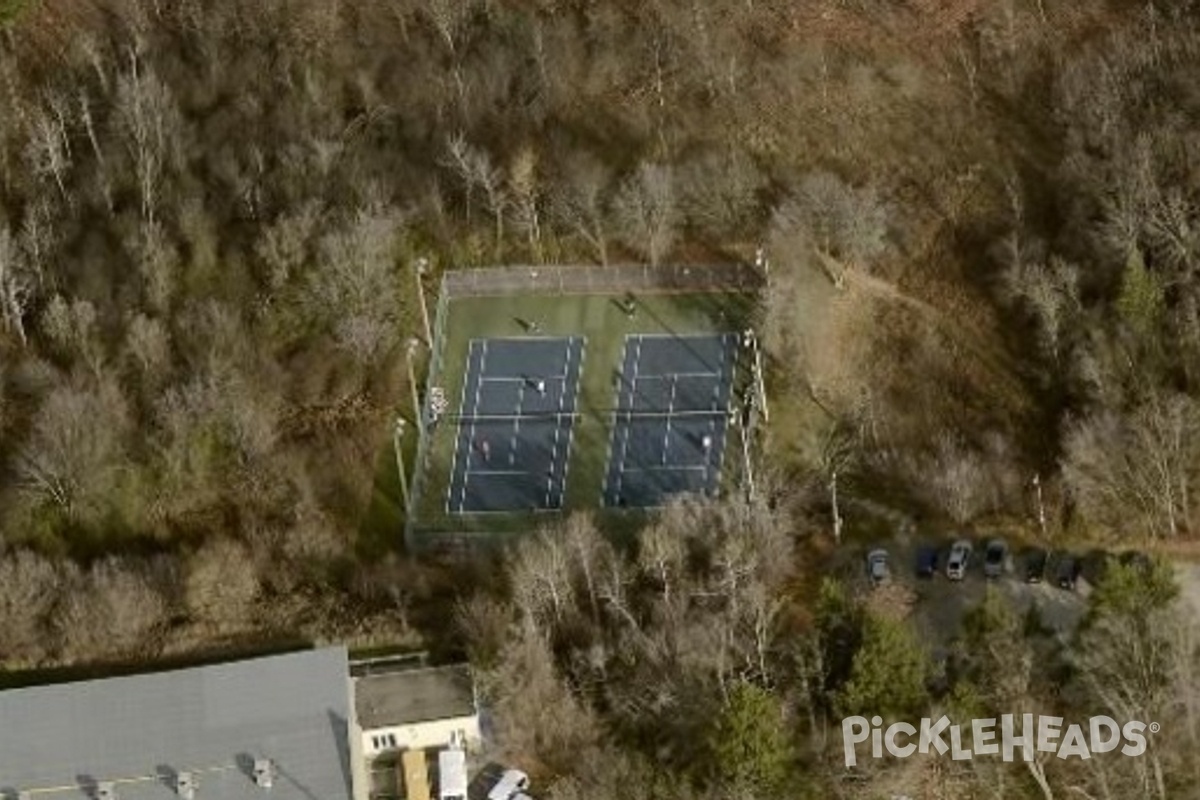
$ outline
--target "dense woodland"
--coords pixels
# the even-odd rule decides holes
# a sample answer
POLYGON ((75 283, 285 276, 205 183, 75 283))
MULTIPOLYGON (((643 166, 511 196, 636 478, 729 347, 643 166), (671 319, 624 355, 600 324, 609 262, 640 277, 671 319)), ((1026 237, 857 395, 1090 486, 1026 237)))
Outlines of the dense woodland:
POLYGON ((849 526, 880 508, 931 524, 1005 526, 1032 536, 1188 551, 1200 521, 1200 17, 1192 0, 655 0, 646 3, 471 0, 0 0, 0 655, 8 669, 127 660, 298 638, 406 641, 467 649, 484 672, 506 748, 540 764, 556 798, 884 797, 899 781, 923 798, 1199 797, 1196 647, 1164 573, 1145 581, 1119 571, 1072 642, 1023 632, 1023 622, 989 600, 962 634, 967 657, 934 666, 906 628, 819 575, 830 541, 828 483, 836 472, 849 526), (625 547, 608 542, 584 516, 529 537, 505 556, 505 587, 412 562, 365 531, 364 515, 395 410, 404 405, 406 340, 418 332, 413 259, 427 255, 439 271, 478 264, 748 259, 761 242, 772 266, 760 311, 775 405, 761 464, 766 488, 755 501, 679 505, 625 547), (848 775, 839 767, 838 715, 868 705, 902 716, 938 708, 1008 710, 1013 703, 1158 720, 1176 731, 1142 760, 1022 765, 918 763, 848 775), (460 625, 452 643, 440 641, 452 596, 460 625), (1031 480, 1036 476, 1046 522, 1039 526, 1031 480), (1117 653, 1113 640, 1146 644, 1117 653))

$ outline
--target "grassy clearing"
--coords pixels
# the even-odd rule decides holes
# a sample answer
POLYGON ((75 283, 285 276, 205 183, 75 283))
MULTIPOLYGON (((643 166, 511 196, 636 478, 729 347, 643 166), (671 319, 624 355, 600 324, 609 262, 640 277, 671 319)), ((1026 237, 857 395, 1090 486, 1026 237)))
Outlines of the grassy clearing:
MULTIPOLYGON (((637 314, 631 319, 619 308, 620 294, 576 295, 536 295, 459 298, 447 305, 448 318, 440 374, 430 376, 431 385, 442 386, 456 414, 461 400, 470 339, 523 335, 519 319, 536 320, 546 336, 584 335, 587 339, 577 403, 580 416, 574 428, 565 502, 566 510, 595 509, 600 505, 611 431, 611 414, 616 402, 613 375, 620 367, 625 336, 631 334, 698 334, 740 330, 750 317, 754 299, 750 295, 715 292, 640 295, 637 314)), ((553 516, 553 512, 518 512, 510 514, 450 515, 445 512, 445 502, 454 456, 456 427, 447 422, 430 435, 427 464, 416 506, 418 538, 443 532, 492 534, 523 531, 553 516)), ((738 439, 732 435, 727 438, 726 477, 737 458, 738 439)), ((381 463, 381 479, 387 481, 387 467, 381 463)), ((628 516, 612 513, 603 516, 628 516)))
POLYGON ((31 0, 0 0, 0 26, 5 26, 17 20, 23 13, 27 11, 31 4, 31 0))

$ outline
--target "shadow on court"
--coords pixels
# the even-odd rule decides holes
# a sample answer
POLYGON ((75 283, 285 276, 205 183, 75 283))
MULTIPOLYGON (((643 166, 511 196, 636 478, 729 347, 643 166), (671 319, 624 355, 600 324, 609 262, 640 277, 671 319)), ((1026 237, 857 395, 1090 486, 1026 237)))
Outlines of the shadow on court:
POLYGON ((457 421, 457 439, 446 506, 449 513, 477 513, 552 510, 563 507, 568 462, 585 341, 583 337, 547 338, 504 338, 471 340, 462 409, 457 421))
POLYGON ((678 336, 631 335, 626 338, 604 490, 604 505, 619 508, 657 507, 671 495, 685 492, 715 494, 719 484, 738 344, 737 334, 678 336))

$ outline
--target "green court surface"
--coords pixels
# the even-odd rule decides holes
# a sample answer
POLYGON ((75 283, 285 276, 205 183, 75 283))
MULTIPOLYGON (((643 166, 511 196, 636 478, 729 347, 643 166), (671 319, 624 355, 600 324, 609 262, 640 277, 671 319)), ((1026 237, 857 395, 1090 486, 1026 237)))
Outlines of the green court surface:
MULTIPOLYGON (((446 417, 428 432, 413 501, 415 518, 409 521, 410 546, 434 545, 441 534, 484 535, 526 531, 559 515, 557 511, 525 511, 477 514, 449 513, 447 506, 458 436, 456 420, 462 406, 471 340, 526 336, 525 323, 536 322, 539 337, 586 337, 568 462, 563 511, 601 508, 617 394, 614 373, 621 371, 625 338, 629 334, 687 335, 740 332, 752 317, 753 295, 723 292, 682 293, 649 293, 636 296, 636 310, 631 317, 622 306, 623 295, 527 295, 454 298, 445 303, 440 363, 425 389, 441 388, 450 404, 446 417)), ((724 480, 727 484, 738 463, 739 440, 735 434, 726 440, 724 480)), ((740 368, 734 382, 740 387, 746 379, 740 368)))

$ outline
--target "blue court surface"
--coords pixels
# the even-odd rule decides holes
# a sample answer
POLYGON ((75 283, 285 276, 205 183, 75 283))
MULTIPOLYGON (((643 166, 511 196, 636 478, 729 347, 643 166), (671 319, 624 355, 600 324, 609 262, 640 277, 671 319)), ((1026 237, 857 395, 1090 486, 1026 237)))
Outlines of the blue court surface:
POLYGON ((736 334, 688 336, 660 335, 633 335, 626 337, 622 368, 617 377, 617 398, 603 500, 608 507, 660 507, 670 496, 684 492, 714 494, 718 488, 728 420, 732 382, 739 340, 736 334))
POLYGON ((566 485, 567 469, 585 341, 583 337, 557 338, 474 339, 470 344, 451 478, 445 505, 449 513, 529 511, 562 508, 566 485))

